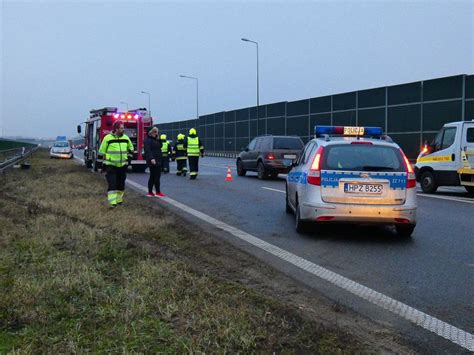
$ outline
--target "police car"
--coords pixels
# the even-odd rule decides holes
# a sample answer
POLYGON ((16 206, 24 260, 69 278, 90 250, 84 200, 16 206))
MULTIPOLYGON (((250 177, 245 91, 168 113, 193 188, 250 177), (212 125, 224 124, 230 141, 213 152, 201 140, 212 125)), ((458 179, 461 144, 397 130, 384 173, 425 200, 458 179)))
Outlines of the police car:
POLYGON ((306 145, 303 152, 288 175, 286 182, 286 213, 294 213, 296 218, 296 231, 303 232, 310 222, 322 224, 336 222, 366 224, 377 224, 394 225, 398 235, 409 237, 413 233, 416 223, 416 180, 414 172, 402 149, 387 136, 383 135, 382 127, 370 127, 315 126, 315 138, 306 145))

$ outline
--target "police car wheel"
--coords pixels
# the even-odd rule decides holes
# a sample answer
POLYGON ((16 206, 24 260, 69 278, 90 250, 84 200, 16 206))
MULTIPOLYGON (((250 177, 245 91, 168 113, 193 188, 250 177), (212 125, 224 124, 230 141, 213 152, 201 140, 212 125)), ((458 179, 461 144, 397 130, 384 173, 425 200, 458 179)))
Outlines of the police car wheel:
POLYGON ((401 237, 411 237, 413 232, 415 228, 415 225, 397 225, 395 226, 397 235, 398 235, 401 237))
POLYGON ((241 160, 239 159, 237 162, 237 172, 238 176, 244 176, 246 175, 246 171, 243 167, 243 164, 241 160))
POLYGON ((435 180, 433 173, 429 171, 426 171, 421 175, 420 180, 422 190, 426 193, 435 193, 438 187, 435 180))
POLYGON ((287 214, 291 214, 293 213, 293 209, 292 211, 290 204, 289 206, 289 200, 288 191, 286 188, 286 196, 285 200, 286 204, 286 212, 287 214))
POLYGON ((297 232, 300 233, 304 233, 306 230, 306 223, 301 219, 300 210, 298 202, 296 203, 295 212, 295 227, 297 232))

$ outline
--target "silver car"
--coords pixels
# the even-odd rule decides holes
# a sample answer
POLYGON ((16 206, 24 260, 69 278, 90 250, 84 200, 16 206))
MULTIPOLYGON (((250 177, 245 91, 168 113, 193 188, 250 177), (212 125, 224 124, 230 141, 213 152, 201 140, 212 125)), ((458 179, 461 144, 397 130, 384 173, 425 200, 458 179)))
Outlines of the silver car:
POLYGON ((59 158, 72 159, 73 157, 72 148, 69 142, 67 141, 58 141, 53 144, 53 145, 50 150, 49 154, 50 158, 59 158))
POLYGON ((306 145, 303 152, 288 175, 286 182, 286 211, 296 215, 296 228, 298 232, 304 231, 310 222, 323 224, 337 222, 365 224, 379 224, 394 225, 399 235, 409 237, 413 233, 416 223, 416 213, 417 207, 415 174, 408 160, 400 147, 388 137, 382 135, 382 129, 377 127, 355 127, 315 126, 315 138, 306 145))

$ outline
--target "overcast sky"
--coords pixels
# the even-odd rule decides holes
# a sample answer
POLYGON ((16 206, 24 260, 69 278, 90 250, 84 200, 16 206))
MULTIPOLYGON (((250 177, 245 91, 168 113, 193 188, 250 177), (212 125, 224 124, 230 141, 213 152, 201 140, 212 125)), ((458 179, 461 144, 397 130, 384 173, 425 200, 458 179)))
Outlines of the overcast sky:
POLYGON ((260 104, 286 101, 458 74, 474 74, 474 1, 411 1, 387 2, 383 1, 309 2, 208 2, 68 1, 58 2, 46 1, 24 2, 3 0, 1 9, 1 135, 53 136, 74 134, 76 125, 86 118, 90 109, 108 106, 125 108, 121 101, 128 102, 131 108, 148 106, 148 97, 139 93, 143 90, 151 92, 151 108, 157 123, 193 118, 195 114, 195 82, 179 78, 180 74, 200 77, 200 115, 256 105, 255 45, 239 40, 246 37, 259 42, 260 56, 260 104))

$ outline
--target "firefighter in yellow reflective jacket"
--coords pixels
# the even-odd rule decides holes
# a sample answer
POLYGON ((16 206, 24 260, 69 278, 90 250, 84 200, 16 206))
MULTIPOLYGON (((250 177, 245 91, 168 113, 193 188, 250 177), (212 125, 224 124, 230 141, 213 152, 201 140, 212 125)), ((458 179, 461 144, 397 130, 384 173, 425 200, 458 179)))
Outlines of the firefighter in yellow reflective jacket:
POLYGON ((105 136, 100 146, 98 155, 103 161, 103 165, 106 171, 106 177, 108 184, 108 199, 109 207, 113 208, 122 203, 125 187, 126 173, 128 165, 129 155, 133 154, 134 149, 133 145, 128 136, 124 134, 124 123, 120 121, 115 122, 113 132, 105 136))
POLYGON ((162 160, 161 169, 165 174, 169 172, 169 163, 171 151, 171 147, 168 141, 167 142, 167 138, 166 134, 162 134, 160 137, 162 144, 161 153, 162 151, 162 160))
POLYGON ((178 134, 177 139, 175 151, 175 157, 177 164, 177 173, 175 173, 179 176, 186 176, 187 170, 187 155, 185 146, 185 135, 183 134, 178 134))
POLYGON ((191 128, 189 131, 189 136, 185 140, 184 145, 186 149, 189 163, 190 179, 195 180, 198 174, 198 170, 199 156, 204 157, 204 148, 200 140, 197 136, 196 128, 191 128))

